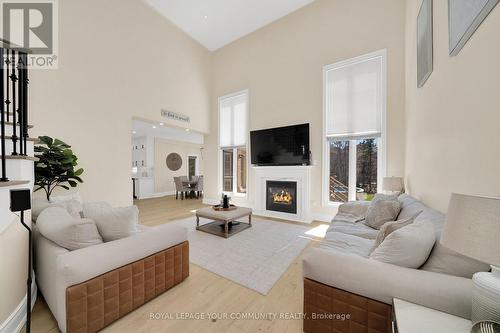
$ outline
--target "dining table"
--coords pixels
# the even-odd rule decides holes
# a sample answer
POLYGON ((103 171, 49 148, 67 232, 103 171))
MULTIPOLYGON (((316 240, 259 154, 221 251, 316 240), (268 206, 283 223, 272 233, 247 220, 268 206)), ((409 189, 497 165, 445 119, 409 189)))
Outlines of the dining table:
MULTIPOLYGON (((198 183, 198 181, 196 180, 188 180, 182 182, 184 186, 185 186, 191 189, 189 192, 189 198, 196 198, 196 194, 194 189, 195 189, 198 183)), ((188 197, 187 195, 186 197, 188 197)))

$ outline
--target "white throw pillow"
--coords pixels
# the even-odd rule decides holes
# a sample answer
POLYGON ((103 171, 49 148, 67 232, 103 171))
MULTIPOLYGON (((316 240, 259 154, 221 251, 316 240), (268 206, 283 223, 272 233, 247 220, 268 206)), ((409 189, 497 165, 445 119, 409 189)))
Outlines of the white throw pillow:
POLYGON ((392 264, 399 266, 411 268, 419 268, 425 263, 434 245, 436 238, 433 223, 431 222, 421 221, 423 222, 415 222, 408 225, 389 234, 379 246, 370 254, 370 258, 379 261, 392 264))
POLYGON ((97 203, 85 203, 83 206, 84 217, 94 220, 101 235, 106 242, 115 240, 131 236, 138 232, 139 212, 138 208, 134 206, 114 208, 104 202, 99 202, 97 203))
POLYGON ((371 202, 371 204, 374 204, 380 201, 398 201, 398 198, 399 194, 390 194, 376 193, 374 197, 371 202))
POLYGON ((83 208, 81 203, 75 200, 66 200, 68 201, 63 201, 56 203, 51 203, 51 206, 58 206, 64 208, 72 217, 77 218, 82 218, 83 216, 83 208))
POLYGON ((45 197, 34 197, 32 200, 31 214, 33 222, 34 221, 36 221, 41 212, 52 205, 51 204, 45 197))
POLYGON ((370 227, 379 230, 386 222, 395 221, 401 209, 401 204, 399 201, 389 200, 381 200, 370 205, 366 215, 365 221, 364 223, 370 227))
POLYGON ((44 237, 69 250, 74 250, 94 245, 101 244, 103 241, 94 222, 89 219, 73 218, 63 207, 48 207, 42 211, 38 217, 36 225, 39 231, 44 237))
POLYGON ((395 221, 386 222, 380 229, 374 244, 371 252, 373 252, 385 239, 389 235, 393 232, 410 224, 414 222, 416 218, 423 211, 420 211, 413 215, 413 216, 395 221))
POLYGON ((56 202, 51 201, 47 201, 46 198, 33 198, 32 203, 32 207, 31 211, 32 221, 36 221, 41 212, 50 207, 60 207, 66 209, 71 216, 75 218, 82 218, 82 207, 81 203, 76 200, 64 200, 56 202))
POLYGON ((75 192, 76 193, 64 194, 66 195, 51 196, 49 203, 58 204, 64 207, 71 215, 76 217, 76 214, 81 217, 83 217, 83 202, 81 197, 79 193, 75 192))

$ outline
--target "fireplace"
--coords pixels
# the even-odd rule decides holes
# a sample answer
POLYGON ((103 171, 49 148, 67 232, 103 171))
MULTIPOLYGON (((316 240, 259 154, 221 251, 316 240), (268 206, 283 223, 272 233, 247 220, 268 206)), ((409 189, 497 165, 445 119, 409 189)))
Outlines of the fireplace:
POLYGON ((287 213, 293 214, 297 214, 297 182, 293 181, 266 181, 266 209, 270 211, 282 212, 287 213))

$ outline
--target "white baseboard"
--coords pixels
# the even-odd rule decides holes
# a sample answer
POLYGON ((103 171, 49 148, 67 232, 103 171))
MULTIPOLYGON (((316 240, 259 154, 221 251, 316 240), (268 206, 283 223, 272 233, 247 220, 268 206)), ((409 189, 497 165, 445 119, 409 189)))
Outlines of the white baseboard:
MULTIPOLYGON (((26 310, 27 300, 26 294, 23 299, 19 304, 14 311, 4 322, 0 324, 0 333, 17 333, 21 331, 26 322, 27 318, 26 310)), ((35 276, 33 272, 33 277, 31 289, 32 296, 31 307, 33 310, 37 297, 37 288, 35 280, 35 276)))
POLYGON ((303 224, 309 224, 313 222, 314 221, 310 218, 306 218, 298 217, 296 215, 292 214, 278 212, 270 211, 264 210, 266 211, 258 211, 253 208, 253 213, 255 216, 262 217, 266 217, 279 220, 290 221, 303 224))
POLYGON ((158 192, 154 193, 138 198, 140 200, 145 199, 158 198, 168 196, 172 196, 176 194, 176 192, 174 191, 170 191, 166 192, 158 192))
MULTIPOLYGON (((311 217, 312 221, 302 221, 298 220, 298 222, 306 223, 310 223, 313 221, 323 222, 328 223, 330 223, 334 215, 328 214, 313 213, 311 217)), ((210 205, 215 205, 220 204, 220 199, 204 198, 203 199, 203 204, 210 205)), ((270 216, 268 217, 282 218, 286 220, 294 220, 290 218, 285 216, 270 216)), ((261 212, 261 214, 258 214, 258 212, 255 212, 256 215, 264 216, 264 218, 267 214, 261 212)))
POLYGON ((322 222, 331 223, 331 221, 333 217, 333 215, 328 214, 324 214, 314 213, 313 212, 312 217, 314 221, 322 222))

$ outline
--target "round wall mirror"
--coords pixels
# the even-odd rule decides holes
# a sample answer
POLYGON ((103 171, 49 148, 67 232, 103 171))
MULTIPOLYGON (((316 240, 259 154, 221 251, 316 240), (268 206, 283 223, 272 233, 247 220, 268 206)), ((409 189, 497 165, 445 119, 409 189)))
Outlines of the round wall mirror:
POLYGON ((166 160, 166 164, 169 169, 173 171, 176 171, 180 169, 182 165, 182 159, 180 155, 176 153, 171 153, 167 156, 166 160))

